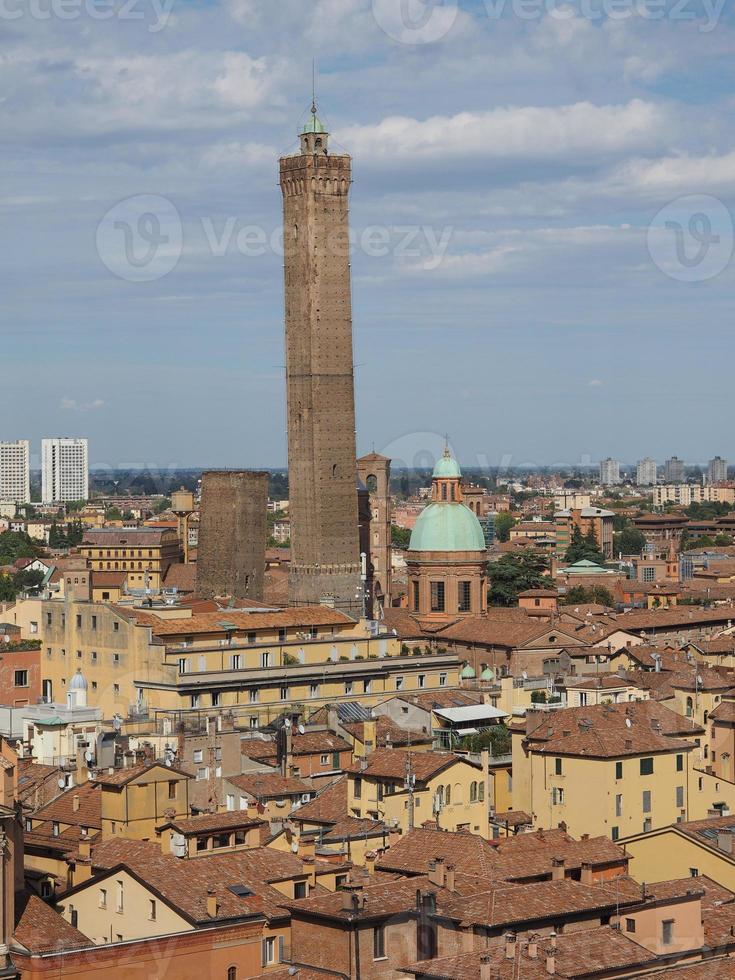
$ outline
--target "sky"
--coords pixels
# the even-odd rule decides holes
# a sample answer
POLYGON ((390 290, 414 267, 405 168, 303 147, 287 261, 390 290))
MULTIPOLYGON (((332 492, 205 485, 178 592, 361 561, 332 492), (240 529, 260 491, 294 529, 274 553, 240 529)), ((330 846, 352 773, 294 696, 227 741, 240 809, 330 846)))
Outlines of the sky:
POLYGON ((415 0, 0 0, 0 358, 0 439, 30 438, 36 462, 43 435, 88 436, 93 466, 278 467, 286 462, 279 156, 293 150, 311 101, 312 58, 317 59, 317 101, 335 147, 354 156, 351 216, 358 451, 381 451, 408 466, 440 453, 445 432, 465 466, 580 464, 611 455, 626 461, 674 454, 696 463, 718 453, 731 459, 735 173, 735 41, 732 9, 720 0, 468 0, 427 3, 415 0))

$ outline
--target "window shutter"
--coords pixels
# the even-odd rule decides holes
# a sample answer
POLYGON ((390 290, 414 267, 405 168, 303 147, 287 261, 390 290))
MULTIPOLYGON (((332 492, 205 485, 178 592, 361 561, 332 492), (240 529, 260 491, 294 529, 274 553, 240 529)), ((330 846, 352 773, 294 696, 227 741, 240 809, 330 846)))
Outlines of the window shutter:
POLYGON ((267 966, 267 948, 266 941, 264 938, 261 943, 261 966, 267 966))
POLYGON ((278 937, 278 959, 279 963, 284 963, 284 938, 282 935, 278 937))

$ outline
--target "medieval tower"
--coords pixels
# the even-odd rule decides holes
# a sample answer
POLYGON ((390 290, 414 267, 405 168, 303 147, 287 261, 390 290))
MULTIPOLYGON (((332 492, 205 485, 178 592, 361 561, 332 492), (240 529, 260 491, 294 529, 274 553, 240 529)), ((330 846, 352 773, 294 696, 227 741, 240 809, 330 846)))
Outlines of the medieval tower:
POLYGON ((291 524, 291 553, 289 595, 292 604, 311 604, 331 600, 342 611, 358 614, 362 606, 358 522, 349 239, 348 234, 348 197, 351 180, 351 157, 329 153, 328 135, 314 107, 300 137, 300 153, 280 158, 280 182, 284 205, 285 340, 288 426, 289 508, 291 524))

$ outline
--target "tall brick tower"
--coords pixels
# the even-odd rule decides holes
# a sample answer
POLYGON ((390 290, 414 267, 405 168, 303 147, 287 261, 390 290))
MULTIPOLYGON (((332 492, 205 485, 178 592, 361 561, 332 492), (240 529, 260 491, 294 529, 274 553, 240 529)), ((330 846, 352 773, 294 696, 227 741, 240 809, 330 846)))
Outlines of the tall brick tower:
POLYGON ((351 157, 329 153, 328 136, 313 104, 310 117, 300 135, 300 154, 280 158, 280 182, 284 205, 285 328, 291 554, 289 593, 291 604, 311 604, 333 599, 338 609, 357 615, 362 607, 359 550, 349 241, 348 236, 348 197, 351 180, 351 157))

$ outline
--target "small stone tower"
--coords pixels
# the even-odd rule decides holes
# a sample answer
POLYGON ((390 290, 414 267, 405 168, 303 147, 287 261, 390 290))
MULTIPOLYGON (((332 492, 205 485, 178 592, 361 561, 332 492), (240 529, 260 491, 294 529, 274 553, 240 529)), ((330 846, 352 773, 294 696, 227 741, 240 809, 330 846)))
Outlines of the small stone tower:
POLYGON ((351 157, 329 153, 329 136, 313 105, 309 120, 300 134, 300 153, 280 158, 280 177, 284 214, 285 331, 291 552, 289 594, 291 604, 313 604, 326 601, 357 617, 362 609, 359 547, 349 241, 348 236, 348 196, 351 180, 351 157))
POLYGON ((373 611, 377 617, 380 607, 390 606, 392 561, 391 530, 390 459, 375 452, 371 452, 357 460, 359 478, 368 490, 370 513, 369 538, 369 552, 371 564, 373 611))

